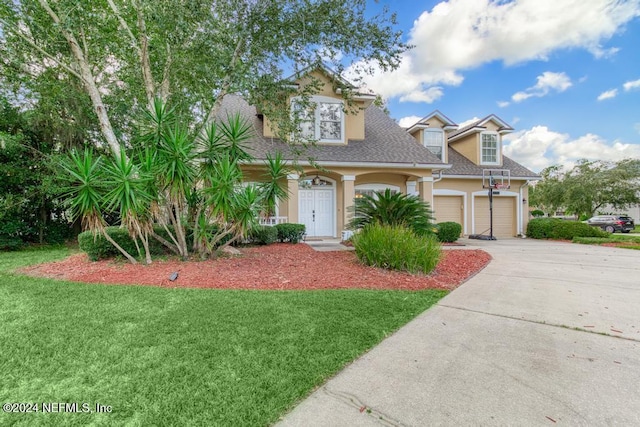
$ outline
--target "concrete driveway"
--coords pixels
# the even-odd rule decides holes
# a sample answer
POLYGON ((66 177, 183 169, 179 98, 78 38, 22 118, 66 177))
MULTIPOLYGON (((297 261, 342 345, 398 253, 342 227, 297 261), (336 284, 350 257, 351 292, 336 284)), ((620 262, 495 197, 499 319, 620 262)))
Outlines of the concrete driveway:
POLYGON ((495 258, 487 268, 345 369, 306 399, 281 421, 281 426, 468 425, 640 425, 640 251, 523 239, 506 239, 495 241, 464 240, 467 249, 482 248, 495 258))

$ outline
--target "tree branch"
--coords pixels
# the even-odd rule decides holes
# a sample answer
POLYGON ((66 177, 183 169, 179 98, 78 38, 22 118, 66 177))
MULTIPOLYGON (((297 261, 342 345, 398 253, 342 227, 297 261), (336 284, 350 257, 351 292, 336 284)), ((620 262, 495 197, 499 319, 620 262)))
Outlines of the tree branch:
POLYGON ((33 40, 21 32, 19 31, 14 31, 13 33, 25 41, 31 46, 43 55, 55 63, 69 73, 83 81, 82 75, 76 71, 68 65, 62 62, 57 58, 53 55, 46 51, 33 40))

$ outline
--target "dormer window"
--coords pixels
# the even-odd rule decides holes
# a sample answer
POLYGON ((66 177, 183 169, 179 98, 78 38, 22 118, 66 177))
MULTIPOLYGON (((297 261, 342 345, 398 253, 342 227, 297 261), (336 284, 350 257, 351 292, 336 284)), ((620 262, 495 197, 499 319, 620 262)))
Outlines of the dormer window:
POLYGON ((321 96, 315 96, 310 99, 310 108, 304 110, 301 104, 297 103, 295 97, 292 101, 292 106, 294 110, 298 112, 298 117, 300 121, 299 130, 299 136, 304 139, 311 140, 315 140, 322 143, 340 143, 344 142, 344 119, 343 102, 337 99, 321 96))
POLYGON ((442 129, 434 128, 428 128, 424 129, 423 136, 423 142, 425 147, 432 153, 441 160, 443 160, 444 144, 444 133, 442 129))
POLYGON ((499 165, 499 154, 500 144, 499 135, 494 132, 484 132, 480 134, 481 140, 481 164, 488 165, 499 165))

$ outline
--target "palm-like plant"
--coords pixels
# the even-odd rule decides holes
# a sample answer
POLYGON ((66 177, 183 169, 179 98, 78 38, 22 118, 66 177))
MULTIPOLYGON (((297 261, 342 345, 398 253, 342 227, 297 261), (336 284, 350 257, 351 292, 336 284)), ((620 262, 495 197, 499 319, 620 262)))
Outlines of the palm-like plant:
POLYGON ((99 233, 125 256, 131 263, 136 264, 136 260, 114 240, 109 235, 106 230, 102 209, 104 202, 104 195, 107 189, 103 168, 103 160, 101 156, 96 156, 92 149, 86 149, 81 153, 73 149, 67 158, 63 159, 61 167, 67 173, 61 176, 67 185, 63 190, 63 195, 69 199, 73 218, 81 218, 84 229, 91 230, 95 236, 99 233))
POLYGON ((122 223, 127 229, 137 247, 137 239, 141 241, 145 251, 146 264, 152 263, 149 247, 149 236, 153 229, 150 206, 155 197, 148 190, 151 177, 143 172, 137 165, 122 152, 105 165, 104 170, 105 177, 104 184, 108 190, 104 197, 107 208, 119 210, 122 223))
POLYGON ((260 186, 263 198, 263 206, 262 211, 265 217, 273 216, 278 200, 282 201, 288 199, 288 191, 282 186, 291 170, 286 163, 281 153, 277 152, 274 156, 267 154, 267 159, 264 163, 266 167, 266 173, 263 175, 265 179, 260 186))
POLYGON ((355 199, 355 205, 351 207, 352 217, 348 225, 349 229, 361 229, 367 225, 376 223, 381 225, 402 226, 412 229, 418 235, 426 235, 431 233, 433 228, 433 213, 430 209, 428 203, 423 201, 416 196, 399 193, 393 193, 388 188, 383 192, 375 192, 373 196, 364 195, 360 198, 355 199))

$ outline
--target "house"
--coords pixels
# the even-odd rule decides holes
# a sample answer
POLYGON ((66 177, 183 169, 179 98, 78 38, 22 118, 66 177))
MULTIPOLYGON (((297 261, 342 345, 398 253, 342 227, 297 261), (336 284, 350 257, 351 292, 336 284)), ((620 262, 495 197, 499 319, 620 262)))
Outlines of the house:
MULTIPOLYGON (((496 236, 514 236, 523 233, 527 218, 527 210, 522 201, 527 199, 527 180, 537 179, 537 175, 502 155, 501 148, 501 135, 512 129, 494 115, 462 130, 439 112, 434 112, 407 130, 401 127, 381 109, 373 104, 375 96, 349 85, 352 103, 347 109, 340 88, 349 83, 321 65, 295 77, 295 85, 303 86, 311 77, 321 82, 322 88, 311 100, 316 109, 303 117, 299 131, 317 141, 300 156, 295 148, 276 137, 275 125, 260 111, 239 96, 227 95, 222 103, 220 116, 238 113, 253 124, 256 134, 249 142, 249 150, 256 160, 243 165, 244 180, 260 182, 263 162, 269 153, 281 152, 286 160, 297 162, 303 173, 291 173, 285 182, 290 198, 279 202, 276 216, 270 219, 270 223, 288 222, 305 224, 308 237, 340 237, 350 218, 349 208, 357 196, 385 189, 417 195, 432 206, 438 222, 455 221, 462 225, 464 234, 481 233, 488 223, 487 191, 482 189, 482 168, 506 168, 512 171, 511 189, 501 191, 494 201, 496 236)), ((296 96, 289 99, 295 109, 296 96)))
POLYGON ((461 224, 465 235, 486 233, 490 226, 489 209, 489 197, 487 188, 489 171, 493 173, 507 187, 493 192, 493 235, 500 237, 510 237, 524 234, 528 220, 528 184, 532 181, 540 180, 540 176, 502 154, 502 137, 514 129, 497 116, 493 114, 460 128, 453 122, 439 111, 434 111, 407 129, 407 133, 452 167, 439 171, 433 185, 433 207, 437 222, 453 221, 461 224))

